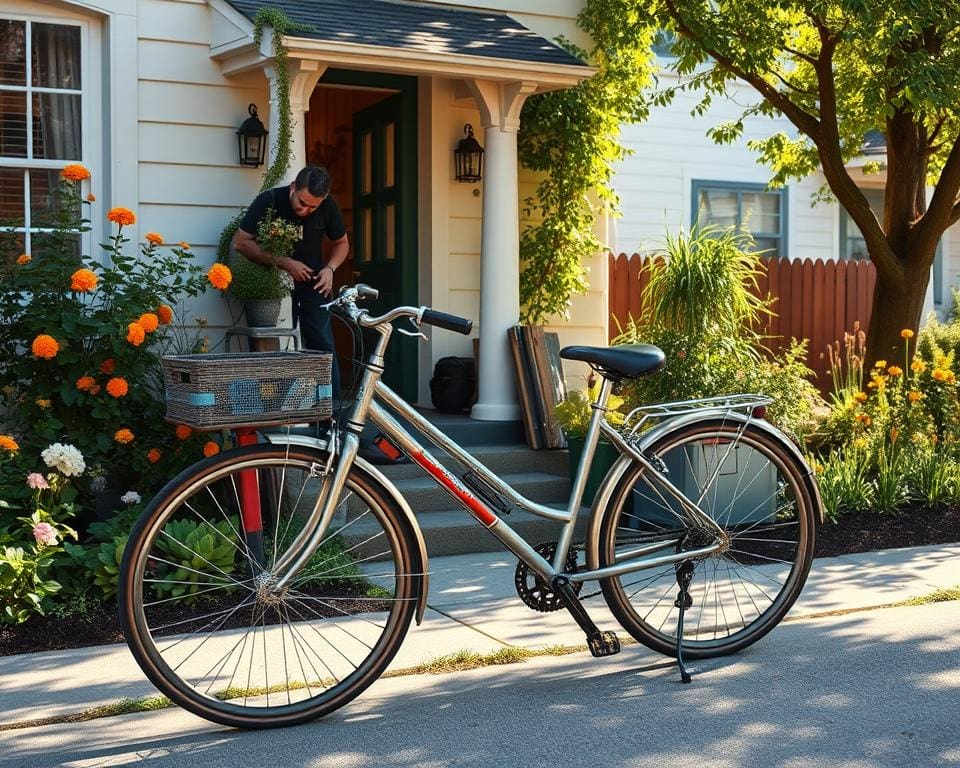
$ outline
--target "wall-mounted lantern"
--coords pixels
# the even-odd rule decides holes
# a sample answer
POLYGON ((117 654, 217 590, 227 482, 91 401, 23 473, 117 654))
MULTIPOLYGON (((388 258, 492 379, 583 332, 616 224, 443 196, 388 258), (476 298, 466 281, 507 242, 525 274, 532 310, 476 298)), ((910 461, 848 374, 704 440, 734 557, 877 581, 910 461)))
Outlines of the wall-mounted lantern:
POLYGON ((455 151, 456 171, 456 181, 468 183, 478 182, 482 179, 483 149, 474 136, 472 125, 465 123, 464 130, 466 137, 460 140, 455 151))
POLYGON ((268 132, 258 117, 256 104, 251 103, 248 107, 249 116, 242 124, 237 132, 239 149, 239 163, 243 166, 256 167, 264 163, 268 132))

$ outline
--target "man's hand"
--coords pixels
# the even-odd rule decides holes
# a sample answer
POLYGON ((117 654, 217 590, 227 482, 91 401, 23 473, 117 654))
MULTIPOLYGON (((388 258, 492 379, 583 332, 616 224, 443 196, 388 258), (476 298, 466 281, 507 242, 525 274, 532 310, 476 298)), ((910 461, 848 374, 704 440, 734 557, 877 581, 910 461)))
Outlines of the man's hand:
POLYGON ((313 272, 306 264, 298 260, 290 258, 285 258, 277 262, 279 266, 290 274, 295 281, 302 282, 309 280, 313 277, 313 272))
POLYGON ((328 296, 332 293, 333 287, 333 269, 328 266, 324 266, 315 277, 314 289, 324 296, 328 296))

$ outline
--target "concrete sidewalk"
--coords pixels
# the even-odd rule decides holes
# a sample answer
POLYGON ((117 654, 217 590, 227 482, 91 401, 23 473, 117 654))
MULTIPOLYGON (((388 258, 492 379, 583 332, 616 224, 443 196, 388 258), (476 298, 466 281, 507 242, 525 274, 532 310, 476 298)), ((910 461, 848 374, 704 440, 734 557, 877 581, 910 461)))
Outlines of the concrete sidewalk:
MULTIPOLYGON (((515 563, 507 554, 489 553, 431 559, 429 606, 422 626, 412 626, 392 668, 403 668, 466 649, 486 654, 511 645, 531 649, 561 644, 578 645, 585 642, 582 633, 565 611, 540 615, 524 606, 516 595, 513 582, 515 563)), ((78 713, 88 708, 155 693, 123 644, 0 658, 0 725, 78 713)), ((815 560, 805 590, 787 618, 795 620, 831 612, 882 606, 960 584, 960 543, 948 545, 882 551, 815 560)), ((599 628, 621 631, 599 595, 585 602, 599 628)), ((586 584, 585 593, 592 592, 595 585, 586 584)))

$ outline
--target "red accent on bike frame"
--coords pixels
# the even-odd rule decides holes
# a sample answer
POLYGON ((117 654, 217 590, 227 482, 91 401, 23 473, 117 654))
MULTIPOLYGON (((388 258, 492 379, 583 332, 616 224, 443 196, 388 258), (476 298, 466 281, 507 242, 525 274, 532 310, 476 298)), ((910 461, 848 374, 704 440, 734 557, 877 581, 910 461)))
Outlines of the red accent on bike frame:
POLYGON ((477 498, 457 485, 454 480, 446 470, 438 464, 431 462, 423 452, 410 453, 410 458, 459 500, 478 521, 488 527, 492 527, 495 523, 499 522, 499 518, 494 514, 477 498))
MULTIPOLYGON (((239 476, 239 489, 242 509, 241 510, 243 529, 245 533, 252 533, 262 531, 263 527, 257 470, 242 470, 239 476)), ((251 429, 236 429, 237 442, 241 446, 257 444, 257 437, 255 431, 251 429)))

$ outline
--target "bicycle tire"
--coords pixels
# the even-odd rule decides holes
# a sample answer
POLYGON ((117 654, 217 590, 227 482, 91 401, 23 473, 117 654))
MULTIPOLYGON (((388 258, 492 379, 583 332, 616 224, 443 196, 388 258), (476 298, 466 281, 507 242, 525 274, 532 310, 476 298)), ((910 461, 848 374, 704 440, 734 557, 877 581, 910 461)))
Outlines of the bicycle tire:
POLYGON ((328 454, 318 449, 260 444, 226 452, 192 465, 164 487, 145 510, 132 531, 124 551, 118 597, 122 627, 129 646, 140 667, 157 688, 180 706, 208 720, 232 727, 259 728, 288 726, 318 718, 350 702, 383 673, 404 639, 420 593, 423 565, 412 527, 380 482, 354 466, 338 503, 338 517, 308 563, 281 594, 271 589, 272 567, 301 532, 320 486, 318 471, 327 464, 328 454), (242 521, 250 508, 249 499, 255 499, 263 524, 261 549, 242 521))
MULTIPOLYGON (((782 439, 759 427, 718 419, 695 422, 664 434, 648 447, 647 454, 658 457, 668 469, 668 479, 689 497, 720 524, 730 538, 729 548, 694 563, 695 569, 689 592, 692 600, 685 612, 683 653, 686 658, 708 658, 737 652, 758 641, 782 620, 803 589, 813 556, 819 499, 809 484, 809 471, 782 439)), ((709 542, 713 535, 698 531, 676 513, 680 506, 657 491, 646 478, 647 470, 637 463, 630 467, 612 494, 599 527, 598 555, 601 568, 617 562, 617 551, 660 539, 682 537, 684 550, 709 542)), ((601 579, 601 588, 611 612, 635 639, 661 654, 677 656, 677 563, 601 579)))

